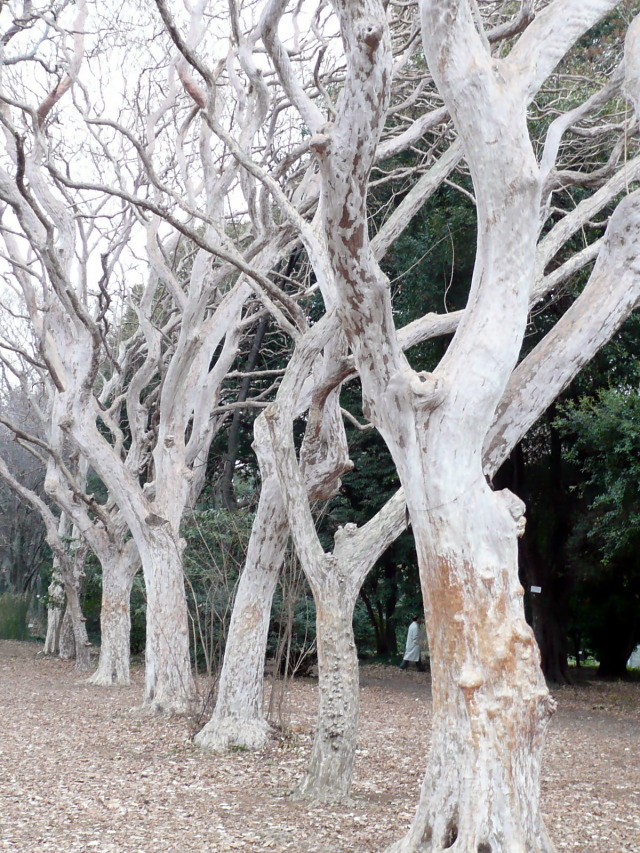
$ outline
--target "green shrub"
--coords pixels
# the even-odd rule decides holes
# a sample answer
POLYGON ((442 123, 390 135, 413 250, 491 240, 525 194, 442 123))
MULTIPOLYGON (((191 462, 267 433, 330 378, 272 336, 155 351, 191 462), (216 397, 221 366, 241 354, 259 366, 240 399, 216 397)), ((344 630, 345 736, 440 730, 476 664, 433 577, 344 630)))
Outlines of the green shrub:
POLYGON ((0 639, 26 640, 29 636, 27 622, 27 613, 29 605, 29 600, 28 596, 14 593, 4 593, 0 595, 0 639))
POLYGON ((221 666, 233 605, 237 583, 244 564, 254 513, 248 508, 232 511, 203 504, 200 508, 189 514, 181 530, 187 545, 184 554, 184 572, 190 621, 192 653, 197 666, 205 670, 208 675, 214 675, 221 666))

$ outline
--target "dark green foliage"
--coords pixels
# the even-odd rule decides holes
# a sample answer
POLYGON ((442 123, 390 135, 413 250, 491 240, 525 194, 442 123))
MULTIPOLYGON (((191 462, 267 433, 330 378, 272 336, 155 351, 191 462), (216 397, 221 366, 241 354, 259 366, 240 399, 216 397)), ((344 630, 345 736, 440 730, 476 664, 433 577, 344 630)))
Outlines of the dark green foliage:
POLYGON ((316 643, 316 611, 314 599, 305 577, 294 555, 290 553, 285 560, 279 583, 273 598, 271 620, 267 645, 267 658, 272 661, 273 671, 285 675, 309 675, 317 660, 316 643))
POLYGON ((29 596, 12 593, 4 593, 0 595, 0 639, 23 640, 28 639, 29 635, 27 621, 27 613, 29 606, 29 596))
POLYGON ((375 648, 375 633, 364 602, 359 598, 354 609, 353 624, 354 637, 360 658, 364 656, 368 650, 375 648))
MULTIPOLYGON (((444 186, 438 191, 395 242, 382 264, 391 282, 397 325, 404 325, 430 312, 442 313, 463 308, 466 301, 474 265, 476 248, 476 220, 475 211, 469 199, 450 187, 444 186)), ((470 180, 460 177, 460 182, 470 188, 470 180)))
POLYGON ((196 664, 204 668, 209 676, 217 671, 221 663, 238 579, 244 563, 254 513, 248 509, 234 511, 204 506, 194 512, 186 519, 182 533, 187 543, 184 554, 184 572, 192 634, 192 648, 196 664))
POLYGON ((567 455, 582 477, 576 490, 585 507, 575 525, 570 543, 571 553, 580 581, 579 591, 583 605, 579 613, 579 625, 592 651, 600 662, 600 674, 612 676, 624 675, 628 658, 640 637, 640 395, 635 388, 623 387, 605 390, 566 407, 558 423, 564 434, 573 440, 567 455))
POLYGON ((589 516, 587 538, 594 542, 604 562, 632 554, 639 544, 640 526, 640 396, 636 390, 625 388, 601 391, 593 398, 584 398, 578 403, 567 406, 559 423, 565 434, 572 436, 573 443, 566 456, 579 468, 582 475, 580 493, 588 500, 589 516))
MULTIPOLYGON (((508 487, 522 497, 527 506, 527 527, 520 548, 521 578, 526 591, 525 604, 528 618, 533 621, 542 656, 543 669, 549 680, 562 682, 570 678, 566 661, 569 639, 572 653, 595 650, 593 638, 607 619, 603 604, 620 593, 626 600, 627 594, 620 585, 625 577, 619 573, 605 581, 605 575, 612 570, 604 566, 602 548, 593 536, 585 540, 579 532, 591 529, 594 513, 588 504, 597 496, 592 487, 581 489, 589 475, 577 462, 590 451, 573 452, 579 437, 573 429, 559 429, 558 410, 573 405, 580 409, 582 400, 600 393, 597 389, 637 387, 639 376, 637 354, 640 337, 640 317, 632 315, 621 330, 574 380, 558 401, 533 427, 493 481, 496 488, 508 487), (542 586, 542 595, 528 594, 530 585, 542 586), (601 609, 593 606, 596 600, 602 604, 601 609), (600 579, 603 585, 596 591, 600 579)), ((564 312, 583 287, 589 273, 584 272, 570 281, 531 322, 523 351, 525 356, 564 312)))

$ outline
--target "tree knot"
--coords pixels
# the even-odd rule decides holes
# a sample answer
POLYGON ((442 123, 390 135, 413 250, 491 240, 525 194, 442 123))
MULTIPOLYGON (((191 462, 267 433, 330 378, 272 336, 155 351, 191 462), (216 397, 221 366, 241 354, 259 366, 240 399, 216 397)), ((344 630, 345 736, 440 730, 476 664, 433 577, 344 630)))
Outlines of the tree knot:
POLYGON ((504 489, 494 493, 500 497, 511 517, 516 524, 516 531, 518 538, 521 538, 525 531, 526 521, 525 515, 526 507, 525 503, 516 495, 508 489, 504 489))
POLYGON ((330 152, 331 140, 331 131, 333 126, 330 122, 319 129, 319 131, 311 136, 308 143, 310 149, 321 159, 326 158, 330 152))
POLYGON ((149 527, 153 528, 157 528, 168 524, 168 520, 152 512, 150 512, 145 518, 145 522, 149 527))
POLYGON ((459 687, 465 692, 478 690, 484 683, 484 679, 479 668, 467 662, 462 668, 459 676, 458 683, 459 687))
POLYGON ((156 495, 156 488, 155 483, 150 483, 148 482, 143 485, 142 491, 145 498, 150 502, 155 501, 156 495))
POLYGON ((338 527, 334 535, 334 541, 336 548, 345 543, 358 532, 358 528, 356 524, 352 523, 348 523, 343 526, 338 527))
POLYGON ((414 397, 419 398, 421 405, 426 408, 435 409, 442 403, 445 398, 446 394, 444 383, 432 373, 425 371, 415 373, 413 371, 410 380, 410 387, 414 397))
POLYGON ((360 37, 369 50, 369 52, 373 52, 379 46, 383 33, 383 27, 379 21, 372 20, 363 25, 360 37))

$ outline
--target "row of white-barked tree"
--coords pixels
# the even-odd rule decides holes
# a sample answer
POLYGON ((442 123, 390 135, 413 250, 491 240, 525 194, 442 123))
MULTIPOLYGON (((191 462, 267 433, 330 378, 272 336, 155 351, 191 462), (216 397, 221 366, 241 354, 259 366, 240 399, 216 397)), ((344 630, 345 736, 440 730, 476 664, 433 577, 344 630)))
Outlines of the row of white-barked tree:
POLYGON ((67 531, 93 551, 102 565, 101 651, 94 684, 120 684, 129 681, 129 599, 134 575, 142 565, 147 599, 144 706, 150 711, 183 712, 194 700, 180 524, 202 489, 210 444, 232 411, 223 391, 243 338, 267 312, 293 345, 290 358, 272 400, 242 400, 236 405, 266 407, 254 423, 262 490, 236 598, 213 715, 195 740, 204 749, 261 748, 270 736, 263 709, 263 673, 271 603, 288 538, 292 539, 316 601, 320 704, 310 763, 297 795, 323 801, 345 798, 350 790, 358 722, 358 666, 351 620, 359 589, 374 563, 411 520, 420 572, 432 664, 434 732, 415 820, 394 853, 451 850, 479 853, 552 851, 539 809, 539 772, 545 732, 553 710, 531 631, 525 622, 517 566, 517 539, 524 525, 524 505, 514 494, 490 489, 491 478, 515 444, 635 308, 640 282, 638 107, 640 100, 639 19, 619 39, 593 28, 609 14, 631 19, 630 5, 608 0, 525 0, 516 8, 470 0, 420 0, 419 4, 355 0, 299 4, 290 12, 286 0, 191 4, 185 12, 158 0, 151 9, 76 1, 53 18, 53 6, 26 15, 19 3, 4 4, 0 190, 6 286, 1 296, 13 319, 1 330, 5 371, 32 401, 38 427, 31 432, 4 411, 0 421, 46 462, 46 500, 27 490, 0 459, 0 475, 41 511, 67 596, 80 667, 88 665, 86 635, 77 593, 83 546, 70 553, 67 531), (453 186, 460 167, 470 172, 477 215, 477 256, 465 310, 424 316, 403 329, 395 329, 390 284, 378 264, 405 227, 446 180, 453 186), (366 418, 383 435, 403 487, 366 525, 341 527, 329 554, 319 543, 309 502, 330 499, 351 467, 340 404, 341 386, 358 375, 366 418), (530 310, 590 266, 589 279, 569 309, 532 352, 518 361, 530 310), (407 188, 375 235, 370 237, 366 205, 373 167, 406 181, 407 188), (454 335, 434 373, 415 372, 403 353, 418 342, 443 335, 454 335), (294 282, 281 271, 293 251, 303 255, 307 275, 294 282), (325 314, 311 322, 305 298, 320 291, 325 314), (106 501, 86 493, 90 468, 105 486, 106 501), (574 239, 600 216, 603 235, 589 242, 574 239), (306 426, 300 450, 295 449, 292 424, 302 417, 306 426), (582 200, 562 209, 556 199, 576 187, 582 200), (124 288, 128 314, 114 310, 124 288), (527 125, 531 105, 538 104, 538 120, 527 125), (602 39, 602 62, 590 59, 602 39))

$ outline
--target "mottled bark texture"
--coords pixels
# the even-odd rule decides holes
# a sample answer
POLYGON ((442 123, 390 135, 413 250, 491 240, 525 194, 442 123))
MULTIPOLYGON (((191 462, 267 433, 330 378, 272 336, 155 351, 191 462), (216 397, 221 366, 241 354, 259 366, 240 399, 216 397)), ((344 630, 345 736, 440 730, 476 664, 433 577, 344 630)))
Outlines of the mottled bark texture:
POLYGON ((137 542, 144 571, 147 602, 146 621, 145 670, 144 708, 150 712, 169 713, 183 713, 191 710, 196 695, 190 661, 187 607, 182 566, 182 545, 168 524, 148 527, 143 538, 137 542))
POLYGON ((521 587, 518 580, 516 540, 518 521, 517 499, 508 493, 493 492, 484 484, 457 497, 452 495, 429 513, 428 545, 416 532, 417 548, 428 555, 429 573, 422 579, 431 655, 433 702, 433 722, 431 746, 417 813, 407 837, 390 849, 397 853, 451 849, 467 851, 552 851, 539 808, 539 772, 545 733, 554 707, 539 667, 539 653, 532 633, 524 618, 521 587))
POLYGON ((139 566, 137 551, 132 555, 130 548, 108 555, 104 554, 101 561, 102 569, 102 599, 100 616, 101 634, 100 654, 96 671, 88 680, 93 684, 102 686, 125 685, 130 683, 130 637, 131 627, 130 600, 133 581, 139 566))
MULTIPOLYGON (((551 3, 529 26, 505 60, 493 57, 473 5, 464 2, 424 0, 421 4, 423 43, 430 71, 460 135, 473 180, 478 214, 477 256, 468 302, 453 341, 434 374, 412 372, 403 356, 394 330, 388 283, 376 263, 368 240, 366 214, 367 179, 386 114, 393 66, 384 9, 378 0, 336 1, 348 70, 337 113, 331 125, 312 124, 310 145, 317 155, 322 183, 325 235, 338 294, 338 311, 362 380, 365 412, 384 436, 398 469, 412 523, 419 560, 433 668, 434 720, 432 746, 417 814, 409 833, 394 849, 406 853, 435 853, 449 848, 470 853, 551 852, 539 808, 539 769, 544 736, 553 707, 541 673, 535 639, 524 618, 517 563, 516 537, 522 532, 523 504, 508 492, 493 493, 484 479, 483 448, 521 350, 533 282, 543 180, 528 137, 526 105, 572 44, 616 3, 594 0, 551 3)), ((281 467, 281 481, 295 479, 295 468, 290 457, 281 467)), ((307 547, 309 562, 323 563, 315 547, 297 540, 298 551, 307 547)))
POLYGON ((272 439, 273 455, 290 529, 300 561, 313 593, 316 607, 316 629, 320 702, 309 767, 295 795, 300 798, 336 803, 346 799, 351 789, 359 710, 357 653, 353 633, 353 613, 359 590, 369 570, 402 529, 403 521, 396 511, 397 499, 392 499, 363 529, 349 524, 335 532, 333 553, 325 553, 318 538, 310 505, 310 495, 328 498, 339 488, 339 475, 350 467, 345 436, 336 392, 321 393, 322 383, 317 383, 305 436, 298 461, 293 437, 294 403, 311 367, 322 351, 322 361, 331 363, 335 345, 342 347, 342 336, 335 333, 335 316, 330 313, 299 339, 274 403, 264 412, 272 439))
POLYGON ((90 649, 91 645, 89 641, 86 629, 86 621, 83 615, 80 601, 79 584, 65 583, 65 588, 67 603, 65 617, 68 613, 71 625, 74 643, 75 671, 86 673, 91 669, 90 649))
POLYGON ((51 582, 48 588, 47 619, 47 627, 43 651, 46 654, 55 655, 59 653, 60 647, 60 636, 65 605, 64 588, 59 573, 56 560, 54 560, 54 564, 51 582))
POLYGON ((359 709, 359 673, 357 652, 352 629, 353 611, 357 594, 340 571, 328 571, 321 587, 315 589, 317 646, 319 678, 319 705, 310 761, 304 777, 295 794, 300 798, 324 802, 340 802, 348 797, 351 786, 356 747, 359 709))
POLYGON ((259 749, 265 746, 269 735, 269 728, 264 712, 263 691, 264 669, 271 605, 284 555, 289 532, 279 485, 274 473, 270 475, 265 454, 259 453, 263 478, 259 503, 252 529, 245 563, 238 587, 228 634, 215 707, 211 718, 195 738, 195 743, 200 747, 214 751, 223 751, 233 745, 249 749, 259 749))
POLYGON ((86 630, 86 620, 82 612, 81 594, 85 560, 88 552, 88 547, 86 543, 73 537, 77 532, 73 527, 69 518, 63 512, 58 525, 58 535, 54 538, 49 534, 49 543, 55 547, 66 603, 59 636, 59 654, 62 659, 75 659, 75 670, 84 674, 91 669, 90 650, 91 645, 86 630))

